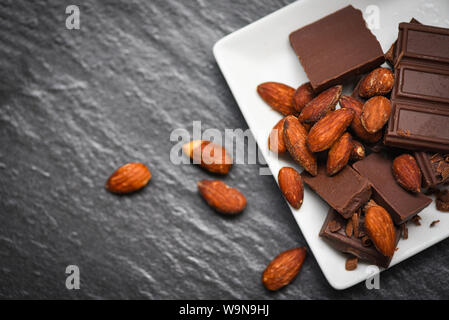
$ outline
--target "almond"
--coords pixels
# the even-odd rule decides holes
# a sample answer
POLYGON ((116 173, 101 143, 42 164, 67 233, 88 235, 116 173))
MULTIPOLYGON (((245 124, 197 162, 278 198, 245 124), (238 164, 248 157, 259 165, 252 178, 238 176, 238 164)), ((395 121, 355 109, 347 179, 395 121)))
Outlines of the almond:
POLYGON ((384 254, 383 255, 391 258, 393 256, 395 249, 395 240, 396 238, 394 225, 390 215, 383 207, 379 206, 371 206, 366 212, 365 216, 365 220, 364 224, 366 232, 380 253, 384 254))
POLYGON ((356 140, 353 140, 352 143, 353 143, 353 147, 351 151, 350 159, 353 161, 358 161, 364 159, 366 154, 365 148, 362 143, 356 140))
POLYGON ((144 164, 140 163, 133 162, 124 165, 118 169, 110 176, 105 185, 106 189, 113 193, 120 194, 125 194, 129 193, 134 192, 146 186, 151 178, 151 174, 148 168, 144 164))
POLYGON ((360 119, 363 126, 369 133, 375 133, 381 130, 388 120, 390 116, 391 112, 391 105, 390 100, 382 96, 375 96, 370 99, 365 103, 363 107, 362 112, 360 119))
POLYGON ((284 141, 284 126, 285 118, 283 118, 274 126, 269 136, 268 141, 268 146, 270 151, 280 154, 285 152, 286 151, 286 147, 284 141))
POLYGON ((198 164, 205 169, 213 173, 222 174, 227 174, 232 166, 233 161, 231 156, 227 152, 225 148, 209 141, 201 140, 194 140, 182 146, 183 152, 192 159, 195 164, 198 164))
POLYGON ((364 98, 369 98, 375 96, 388 94, 392 90, 394 83, 394 76, 391 70, 384 68, 377 68, 368 74, 361 83, 359 90, 359 95, 364 98))
POLYGON ((395 158, 392 165, 392 171, 395 178, 399 185, 405 189, 416 193, 420 192, 421 181, 422 181, 421 171, 414 157, 409 154, 404 154, 395 158))
POLYGON ((334 143, 330 149, 328 154, 327 165, 327 171, 328 175, 333 175, 340 171, 341 169, 345 167, 349 160, 353 147, 352 138, 350 134, 346 132, 334 143))
POLYGON ((342 85, 337 85, 326 90, 320 94, 312 100, 302 109, 301 113, 298 118, 300 122, 308 123, 312 123, 316 122, 330 112, 334 110, 340 98, 342 91, 342 85))
POLYGON ((210 206, 217 211, 224 214, 236 214, 241 212, 245 209, 246 205, 246 198, 241 192, 234 188, 230 187, 223 182, 218 180, 200 180, 197 185, 200 193, 205 200, 208 204, 210 206))
POLYGON ((299 272, 303 264, 306 255, 306 251, 305 247, 300 247, 286 251, 285 251, 280 254, 270 262, 263 273, 262 278, 262 282, 267 289, 273 291, 277 290, 289 284, 296 276, 299 272))
POLYGON ((257 91, 261 98, 270 106, 275 110, 279 112, 284 115, 298 114, 293 105, 293 97, 295 93, 295 89, 282 83, 272 82, 261 83, 257 88, 257 91))
POLYGON ((351 130, 356 136, 364 141, 371 143, 374 143, 378 141, 382 138, 382 133, 383 132, 379 131, 373 134, 368 132, 363 126, 361 122, 360 115, 361 117, 363 107, 363 103, 359 100, 353 97, 349 96, 342 96, 339 101, 342 108, 346 108, 351 110, 354 112, 354 116, 353 120, 351 124, 351 130))
POLYGON ((295 109, 299 114, 302 110, 306 105, 308 103, 315 97, 315 94, 311 85, 309 81, 299 87, 298 88, 295 93, 293 99, 293 104, 295 109))
POLYGON ((350 124, 353 118, 353 111, 349 109, 343 108, 338 110, 331 112, 324 117, 315 124, 311 129, 307 137, 307 144, 311 152, 318 152, 323 151, 331 147, 334 142, 339 138, 350 124))
POLYGON ((300 208, 303 202, 304 192, 304 188, 301 176, 295 169, 288 167, 284 167, 279 171, 278 178, 279 186, 284 196, 290 204, 290 205, 296 209, 300 208))
POLYGON ((317 173, 317 160, 315 155, 311 152, 307 146, 306 142, 306 138, 308 133, 296 117, 292 116, 288 116, 285 120, 284 125, 284 140, 286 147, 293 159, 297 162, 308 172, 315 177, 317 173))

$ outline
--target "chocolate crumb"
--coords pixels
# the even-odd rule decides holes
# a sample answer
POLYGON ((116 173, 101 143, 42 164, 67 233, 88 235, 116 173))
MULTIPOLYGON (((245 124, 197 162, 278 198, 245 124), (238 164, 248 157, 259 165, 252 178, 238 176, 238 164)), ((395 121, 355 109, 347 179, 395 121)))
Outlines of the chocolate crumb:
POLYGON ((436 224, 440 222, 440 220, 437 220, 433 221, 430 225, 430 227, 434 227, 436 224))
POLYGON ((441 191, 437 196, 436 202, 436 206, 439 211, 448 212, 449 212, 449 190, 443 190, 445 191, 441 191))
POLYGON ((401 231, 402 239, 407 240, 408 238, 408 229, 405 223, 401 225, 401 231))
POLYGON ((431 187, 427 189, 428 190, 424 192, 424 194, 430 196, 430 195, 434 195, 434 193, 437 197, 438 195, 441 191, 440 190, 436 188, 431 187))
POLYGON ((420 223, 421 217, 417 215, 415 216, 410 220, 414 223, 416 224, 414 225, 421 226, 421 221, 420 223))
POLYGON ((341 225, 338 221, 334 220, 329 223, 329 230, 332 232, 336 232, 340 230, 342 226, 341 225))
POLYGON ((345 267, 347 271, 351 271, 356 269, 358 264, 358 258, 356 257, 350 257, 348 258, 347 258, 345 267))

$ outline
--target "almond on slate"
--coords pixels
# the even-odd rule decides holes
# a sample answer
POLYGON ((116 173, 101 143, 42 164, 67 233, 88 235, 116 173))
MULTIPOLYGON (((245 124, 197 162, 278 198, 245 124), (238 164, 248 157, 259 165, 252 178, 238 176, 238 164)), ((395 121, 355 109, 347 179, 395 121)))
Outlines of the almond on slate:
POLYGON ((226 214, 236 214, 241 212, 245 209, 246 205, 246 198, 241 192, 234 188, 230 187, 223 182, 218 180, 200 180, 197 185, 200 193, 205 200, 212 208, 221 213, 226 214))
POLYGON ((374 70, 367 75, 363 80, 360 85, 359 91, 359 95, 364 98, 368 98, 379 95, 383 95, 387 94, 392 90, 394 83, 394 76, 391 70, 382 67, 374 70))
POLYGON ((303 202, 304 192, 304 188, 301 176, 295 169, 288 167, 284 167, 279 171, 278 178, 279 186, 283 194, 292 207, 299 209, 303 202))
POLYGON ((309 81, 306 83, 302 84, 296 91, 293 98, 294 106, 295 110, 299 113, 300 113, 307 103, 311 101, 315 96, 315 94, 309 81))
POLYGON ((265 287, 269 290, 274 291, 279 289, 289 284, 296 276, 299 272, 303 264, 306 254, 306 250, 304 246, 297 248, 285 251, 280 254, 270 262, 263 273, 262 278, 262 282, 265 287))
POLYGON ((330 149, 328 154, 327 165, 327 171, 328 175, 333 175, 340 171, 348 163, 353 147, 352 138, 350 134, 346 132, 334 143, 330 149))
POLYGON ((313 123, 319 120, 331 111, 335 110, 336 105, 340 98, 342 91, 342 85, 338 85, 328 89, 321 93, 307 104, 302 110, 298 118, 300 122, 309 123, 313 123))
POLYGON ((399 185, 405 189, 409 191, 418 193, 420 191, 421 181, 422 183, 421 171, 414 157, 409 154, 404 154, 395 158, 392 165, 392 171, 395 178, 399 185))
POLYGON ((120 194, 125 194, 129 193, 134 192, 146 186, 148 182, 151 178, 151 174, 148 168, 144 164, 140 163, 129 163, 124 165, 118 169, 110 176, 105 185, 106 189, 113 193, 120 194))
POLYGON ((383 207, 379 206, 372 206, 367 210, 366 210, 364 226, 367 233, 369 237, 379 252, 388 257, 392 257, 394 253, 395 249, 395 229, 390 215, 383 207))
POLYGON ((369 133, 364 127, 361 122, 360 115, 361 117, 363 107, 363 103, 359 100, 353 97, 349 96, 342 96, 339 101, 342 108, 346 108, 351 110, 354 112, 354 116, 353 120, 351 124, 351 129, 354 134, 362 140, 370 143, 374 143, 378 141, 382 138, 382 130, 375 133, 369 133))
POLYGON ((297 162, 308 172, 315 177, 317 174, 317 161, 316 156, 311 152, 307 146, 306 142, 306 138, 308 133, 301 123, 300 123, 296 117, 292 116, 288 116, 285 120, 284 125, 284 140, 286 147, 293 159, 297 162))
POLYGON ((391 105, 390 100, 382 96, 376 96, 369 99, 364 105, 362 111, 361 118, 361 122, 364 128, 370 133, 375 133, 381 130, 388 120, 390 116, 391 112, 391 105))
POLYGON ((286 147, 284 141, 284 124, 285 118, 283 118, 274 126, 269 136, 268 141, 268 146, 270 151, 280 154, 285 152, 286 151, 286 147))
POLYGON ((293 105, 293 97, 295 93, 295 89, 282 83, 272 82, 261 83, 257 88, 257 91, 261 98, 270 106, 275 110, 279 112, 284 115, 298 114, 293 105))
POLYGON ((309 132, 307 139, 307 144, 311 152, 318 152, 323 151, 331 147, 334 142, 339 138, 350 124, 353 119, 354 114, 352 110, 343 108, 331 112, 325 116, 314 125, 309 132))
POLYGON ((364 159, 366 154, 365 148, 362 143, 356 140, 353 140, 352 143, 353 143, 353 147, 351 151, 350 159, 353 161, 358 161, 364 159))
POLYGON ((182 147, 184 153, 188 156, 193 160, 194 164, 198 164, 205 169, 213 173, 222 174, 227 174, 232 166, 233 160, 231 156, 227 152, 225 148, 209 141, 201 140, 193 140, 182 147))

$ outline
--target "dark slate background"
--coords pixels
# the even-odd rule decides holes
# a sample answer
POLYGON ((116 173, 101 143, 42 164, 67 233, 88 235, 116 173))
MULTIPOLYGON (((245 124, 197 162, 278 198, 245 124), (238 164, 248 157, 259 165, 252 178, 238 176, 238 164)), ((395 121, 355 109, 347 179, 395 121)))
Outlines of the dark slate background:
POLYGON ((300 274, 291 285, 276 293, 267 292, 260 282, 261 274, 268 262, 281 251, 306 243, 272 177, 259 175, 259 165, 236 165, 224 181, 245 191, 249 204, 247 210, 235 219, 227 219, 211 211, 197 193, 196 182, 211 175, 192 165, 175 166, 169 160, 171 132, 177 128, 192 129, 192 120, 202 121, 203 129, 248 128, 212 56, 212 45, 222 37, 292 2, 287 0, 232 1, 214 0, 87 1, 79 3, 81 11, 81 30, 67 30, 65 25, 67 1, 34 1, 0 0, 0 298, 68 298, 237 299, 292 299, 365 298, 372 299, 447 298, 449 279, 449 239, 381 274, 381 290, 368 290, 361 284, 342 292, 332 289, 323 276, 312 254, 308 256, 300 274), (148 165, 154 175, 148 187, 133 196, 117 197, 104 190, 105 179, 120 165, 131 161, 141 161, 148 165), (65 267, 70 264, 79 265, 81 272, 81 290, 71 292, 65 288, 65 267))

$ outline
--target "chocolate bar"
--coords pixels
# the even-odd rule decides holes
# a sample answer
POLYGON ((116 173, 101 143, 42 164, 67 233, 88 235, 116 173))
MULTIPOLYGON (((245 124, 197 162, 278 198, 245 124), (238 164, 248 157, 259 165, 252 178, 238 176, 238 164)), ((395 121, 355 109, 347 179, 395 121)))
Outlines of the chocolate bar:
POLYGON ((395 84, 391 96, 392 110, 384 140, 386 145, 412 150, 449 153, 449 29, 433 27, 411 23, 400 23, 399 28, 399 34, 395 59, 395 84))
POLYGON ((419 166, 421 170, 423 179, 422 182, 422 188, 434 187, 440 184, 445 183, 449 181, 449 155, 443 155, 439 153, 416 152, 414 155, 419 166))
POLYGON ((335 85, 340 84, 349 79, 369 71, 382 64, 385 60, 382 49, 376 38, 367 27, 361 11, 350 6, 344 8, 290 34, 290 42, 306 73, 315 92, 321 91, 335 85))
POLYGON ((337 174, 333 176, 328 176, 327 174, 325 165, 320 164, 318 167, 318 172, 316 176, 312 176, 305 171, 301 174, 303 181, 333 208, 345 218, 350 218, 358 208, 370 200, 371 195, 371 185, 368 180, 362 177, 349 166, 345 168, 337 174))
MULTIPOLYGON (((383 255, 377 250, 373 244, 369 246, 364 245, 361 238, 354 236, 349 237, 345 232, 346 220, 334 210, 331 207, 320 232, 320 236, 328 242, 333 247, 339 251, 351 254, 366 262, 386 268, 390 265, 391 259, 383 255), (341 226, 339 229, 334 226, 341 226)), ((396 226, 396 244, 398 243, 400 236, 400 231, 396 226)), ((363 216, 361 216, 359 228, 363 229, 363 216)))
POLYGON ((397 183, 392 173, 392 157, 384 153, 372 153, 364 159, 353 164, 353 168, 362 176, 368 179, 372 185, 373 192, 372 199, 379 205, 385 208, 390 214, 395 224, 399 225, 411 219, 432 202, 432 199, 420 193, 412 193, 405 190, 397 183))

